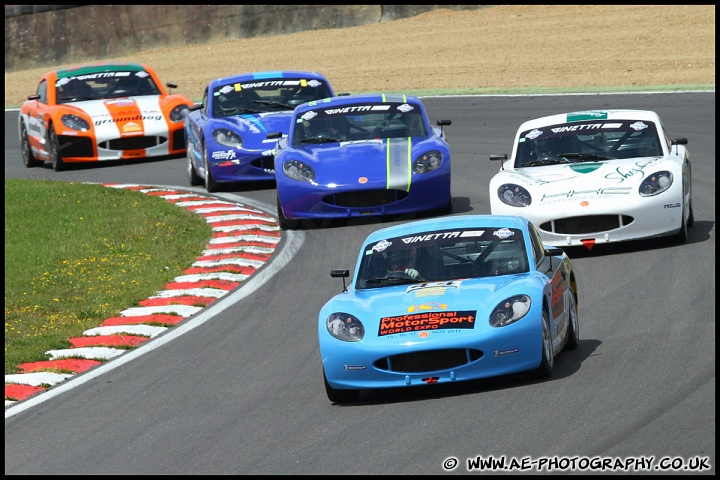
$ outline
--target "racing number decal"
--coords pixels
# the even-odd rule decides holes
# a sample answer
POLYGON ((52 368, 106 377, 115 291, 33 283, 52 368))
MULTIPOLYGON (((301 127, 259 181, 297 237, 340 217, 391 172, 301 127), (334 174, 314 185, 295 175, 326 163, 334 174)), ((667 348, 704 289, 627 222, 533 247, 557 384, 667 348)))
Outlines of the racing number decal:
POLYGON ((386 139, 387 184, 387 189, 400 188, 409 192, 412 178, 412 171, 411 142, 410 136, 401 138, 390 138, 386 139))

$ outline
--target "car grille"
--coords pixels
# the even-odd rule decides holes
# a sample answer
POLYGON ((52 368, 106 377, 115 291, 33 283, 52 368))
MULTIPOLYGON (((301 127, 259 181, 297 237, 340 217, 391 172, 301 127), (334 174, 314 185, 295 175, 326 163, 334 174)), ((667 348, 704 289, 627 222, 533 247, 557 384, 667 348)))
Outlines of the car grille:
POLYGON ((172 135, 172 150, 181 150, 186 148, 186 140, 185 133, 184 129, 179 129, 174 131, 172 135))
POLYGON ((167 137, 157 136, 136 136, 138 137, 121 138, 98 143, 100 148, 110 150, 139 150, 153 147, 167 143, 168 139, 167 137))
POLYGON ((369 207, 385 205, 401 200, 407 197, 407 192, 396 190, 381 189, 383 190, 365 190, 345 192, 329 195, 323 198, 323 202, 330 205, 341 207, 369 207))
POLYGON ((60 155, 63 157, 69 157, 90 158, 94 156, 93 144, 93 140, 87 137, 81 138, 73 136, 60 136, 58 138, 60 155))
POLYGON ((254 159, 250 162, 252 166, 266 171, 274 171, 275 166, 274 165, 274 156, 265 156, 254 159))
POLYGON ((544 223, 539 225, 539 229, 546 232, 558 234, 588 234, 599 233, 617 229, 621 227, 629 225, 634 221, 633 217, 625 215, 594 215, 590 216, 582 216, 559 219, 544 223))
POLYGON ((479 359, 485 354, 481 351, 473 349, 445 349, 443 350, 434 350, 401 354, 383 358, 378 360, 374 363, 374 367, 382 370, 401 373, 410 373, 431 372, 460 367, 466 365, 479 359))

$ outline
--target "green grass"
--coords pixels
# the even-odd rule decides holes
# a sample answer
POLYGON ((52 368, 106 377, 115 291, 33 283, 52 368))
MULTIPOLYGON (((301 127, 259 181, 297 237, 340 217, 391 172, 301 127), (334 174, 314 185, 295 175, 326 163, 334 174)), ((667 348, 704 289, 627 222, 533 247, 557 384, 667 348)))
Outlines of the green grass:
POLYGON ((114 317, 160 290, 192 264, 212 236, 211 228, 203 217, 159 197, 117 188, 110 188, 99 185, 49 181, 5 179, 5 374, 19 373, 17 367, 20 363, 47 360, 46 350, 70 348, 69 338, 80 336, 87 329, 97 327, 107 318, 114 317))

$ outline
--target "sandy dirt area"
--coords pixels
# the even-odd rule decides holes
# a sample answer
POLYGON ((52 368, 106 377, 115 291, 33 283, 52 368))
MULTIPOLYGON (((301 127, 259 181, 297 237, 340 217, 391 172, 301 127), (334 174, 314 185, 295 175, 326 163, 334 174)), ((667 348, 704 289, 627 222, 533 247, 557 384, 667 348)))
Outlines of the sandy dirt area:
MULTIPOLYGON (((494 93, 516 91, 566 92, 616 90, 636 91, 648 87, 715 89, 715 5, 709 5, 588 5, 553 6, 541 5, 500 5, 476 10, 459 11, 440 9, 410 18, 351 28, 308 31, 295 34, 237 40, 187 47, 144 51, 132 56, 102 59, 145 62, 156 69, 164 81, 178 83, 178 91, 198 101, 207 82, 213 78, 251 71, 291 69, 319 71, 327 76, 337 92, 404 92, 421 94, 446 93, 494 93)), ((5 73, 5 104, 17 106, 35 91, 38 80, 49 68, 5 73)))

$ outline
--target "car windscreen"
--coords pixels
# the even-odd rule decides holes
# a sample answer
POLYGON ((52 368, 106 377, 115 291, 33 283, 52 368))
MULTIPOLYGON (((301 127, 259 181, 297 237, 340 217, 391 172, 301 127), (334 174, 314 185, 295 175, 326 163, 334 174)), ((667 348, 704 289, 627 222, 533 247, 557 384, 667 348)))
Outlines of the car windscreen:
POLYGON ((64 103, 95 99, 108 99, 132 96, 153 95, 159 95, 161 92, 149 73, 143 70, 118 70, 114 71, 95 72, 62 77, 58 78, 56 85, 58 103, 64 103))
POLYGON ((369 244, 363 247, 356 285, 358 289, 376 288, 406 283, 415 283, 423 281, 442 281, 459 279, 524 273, 528 271, 527 255, 522 231, 514 228, 486 228, 478 227, 423 232, 391 238, 369 244), (407 274, 409 269, 415 270, 418 276, 407 274))
POLYGON ((553 164, 586 162, 622 158, 661 156, 662 150, 656 126, 653 122, 634 120, 591 120, 593 121, 566 123, 531 129, 523 132, 519 135, 516 150, 515 167, 528 167, 553 164))
POLYGON ((328 107, 319 104, 315 108, 303 112, 297 117, 292 136, 291 145, 297 147, 311 143, 322 143, 330 141, 358 141, 388 138, 427 136, 428 131, 422 110, 418 105, 411 103, 389 103, 380 103, 345 104, 328 107))
POLYGON ((325 82, 317 79, 285 78, 268 78, 261 81, 235 82, 219 85, 213 88, 213 105, 212 112, 214 117, 220 117, 244 114, 293 110, 299 104, 332 96, 330 88, 325 82))

